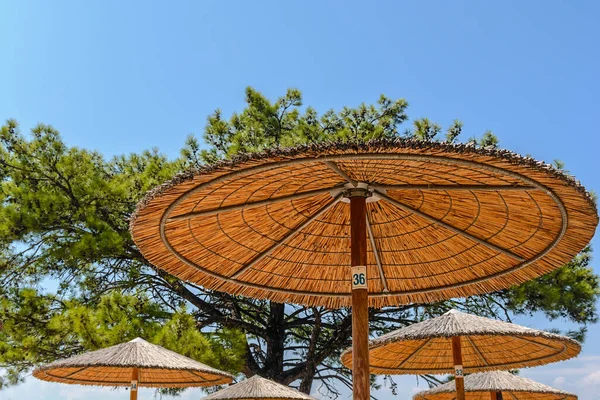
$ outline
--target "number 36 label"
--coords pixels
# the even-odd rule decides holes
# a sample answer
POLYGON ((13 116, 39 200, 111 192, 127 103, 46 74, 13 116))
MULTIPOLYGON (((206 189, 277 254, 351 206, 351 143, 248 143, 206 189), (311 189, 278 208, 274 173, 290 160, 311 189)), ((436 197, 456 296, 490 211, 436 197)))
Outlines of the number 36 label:
POLYGON ((366 266, 352 266, 352 289, 367 289, 366 266))

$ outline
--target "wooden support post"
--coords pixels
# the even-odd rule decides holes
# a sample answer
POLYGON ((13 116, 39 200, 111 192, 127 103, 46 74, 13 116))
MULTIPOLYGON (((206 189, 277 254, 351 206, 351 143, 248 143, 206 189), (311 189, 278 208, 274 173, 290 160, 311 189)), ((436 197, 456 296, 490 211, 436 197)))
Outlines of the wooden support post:
POLYGON ((452 348, 453 360, 455 371, 455 375, 456 397, 457 400, 465 400, 464 381, 464 375, 462 361, 462 356, 461 339, 458 335, 452 338, 452 348))
POLYGON ((130 393, 130 400, 137 400, 138 389, 139 377, 139 369, 137 368, 132 368, 131 380, 130 393))
POLYGON ((351 230, 352 307, 352 338, 353 360, 353 400, 370 400, 370 385, 368 335, 369 331, 368 318, 368 296, 366 268, 367 264, 366 209, 366 193, 354 193, 350 196, 351 220, 350 218, 351 230))
POLYGON ((502 392, 498 391, 499 392, 492 391, 491 393, 490 391, 491 396, 491 400, 503 400, 502 392))

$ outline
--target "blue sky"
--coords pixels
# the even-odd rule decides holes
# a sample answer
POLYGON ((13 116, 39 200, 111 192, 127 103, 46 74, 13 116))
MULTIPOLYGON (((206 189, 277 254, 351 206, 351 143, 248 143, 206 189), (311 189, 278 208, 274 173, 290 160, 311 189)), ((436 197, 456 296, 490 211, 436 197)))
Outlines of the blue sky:
MULTIPOLYGON (((548 161, 559 158, 586 187, 600 192, 599 160, 600 137, 596 120, 600 106, 600 52, 600 3, 592 1, 390 1, 385 2, 321 1, 188 1, 168 2, 136 1, 1 1, 0 5, 0 119, 17 118, 25 132, 40 121, 58 127, 68 144, 98 150, 107 155, 135 152, 156 146, 165 153, 175 157, 189 133, 201 134, 207 115, 219 106, 227 114, 243 107, 244 87, 251 85, 274 99, 291 86, 303 91, 305 103, 321 110, 375 101, 381 93, 410 101, 409 115, 413 118, 426 116, 446 126, 457 117, 465 123, 464 139, 491 129, 501 138, 501 146, 548 161)), ((579 394, 581 400, 600 399, 600 327, 591 328, 581 356, 569 362, 523 371, 523 375, 579 394)), ((0 393, 0 399, 74 399, 127 398, 125 391, 104 391, 37 382, 31 378, 23 385, 0 393)), ((519 321, 537 328, 566 327, 564 322, 532 318, 519 321)), ((415 387, 415 377, 401 377, 399 399, 408 399, 415 387)), ((380 400, 393 398, 387 389, 377 393, 380 400)), ((185 398, 199 398, 202 392, 189 390, 185 398)), ((593 243, 600 252, 600 241, 597 237, 593 243)), ((153 396, 153 392, 142 392, 145 399, 153 396)), ((600 263, 594 261, 596 271, 600 274, 600 263)))

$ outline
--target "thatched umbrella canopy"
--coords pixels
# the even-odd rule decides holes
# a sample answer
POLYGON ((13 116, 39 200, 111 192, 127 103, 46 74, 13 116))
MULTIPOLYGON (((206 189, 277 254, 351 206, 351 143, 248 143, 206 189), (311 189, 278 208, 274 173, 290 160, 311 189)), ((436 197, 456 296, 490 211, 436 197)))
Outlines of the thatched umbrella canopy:
POLYGON ((273 150, 257 154, 245 155, 181 174, 150 192, 139 204, 131 223, 133 238, 146 258, 155 265, 183 279, 215 290, 277 301, 336 308, 351 305, 350 248, 350 212, 347 189, 366 187, 368 224, 367 258, 369 305, 375 307, 411 303, 421 303, 494 291, 538 277, 566 263, 589 243, 598 222, 596 208, 588 193, 574 179, 549 165, 503 150, 479 148, 472 146, 404 140, 371 142, 363 145, 338 143, 273 150))
MULTIPOLYGON (((463 378, 465 372, 501 370, 536 366, 572 358, 579 354, 581 347, 577 341, 558 335, 513 324, 451 310, 440 317, 434 318, 396 330, 371 341, 369 346, 370 372, 382 374, 409 374, 432 373, 436 374, 454 372, 457 383, 457 399, 464 399, 463 378)), ((342 363, 351 369, 353 363, 353 349, 348 349, 341 354, 342 363)))
MULTIPOLYGON (((577 396, 573 394, 559 390, 524 377, 517 376, 505 371, 495 371, 474 374, 464 377, 464 383, 466 395, 466 400, 494 400, 498 399, 513 400, 577 400, 577 396)), ((456 397, 456 390, 455 381, 441 385, 429 390, 417 393, 412 400, 454 400, 456 397)))
POLYGON ((277 301, 332 307, 353 306, 353 343, 359 355, 354 373, 355 399, 369 399, 367 306, 380 307, 402 303, 427 302, 494 291, 535 278, 566 263, 589 243, 598 221, 595 205, 583 187, 575 180, 548 165, 507 151, 472 146, 407 140, 379 140, 366 143, 331 143, 265 151, 259 154, 246 155, 184 173, 149 193, 140 203, 130 225, 133 237, 146 260, 180 278, 215 290, 277 301))
POLYGON ((155 387, 174 388, 212 386, 228 383, 233 380, 233 376, 227 373, 208 366, 157 345, 152 344, 140 338, 107 348, 82 354, 54 362, 34 370, 33 376, 41 380, 71 384, 106 386, 131 386, 132 399, 137 392, 137 387, 155 387))
POLYGON ((232 400, 236 399, 251 400, 316 400, 312 397, 283 385, 256 375, 248 379, 230 386, 215 393, 205 397, 201 400, 232 400))
MULTIPOLYGON (((452 310, 441 316, 395 330, 369 342, 370 366, 371 373, 382 374, 411 374, 432 373, 437 374, 454 372, 454 367, 452 338, 460 338, 462 353, 462 370, 467 373, 482 371, 505 370, 537 366, 573 358, 580 353, 581 347, 578 342, 567 337, 497 320, 485 318, 452 310)), ((352 349, 348 349, 340 355, 344 365, 352 367, 352 349)))

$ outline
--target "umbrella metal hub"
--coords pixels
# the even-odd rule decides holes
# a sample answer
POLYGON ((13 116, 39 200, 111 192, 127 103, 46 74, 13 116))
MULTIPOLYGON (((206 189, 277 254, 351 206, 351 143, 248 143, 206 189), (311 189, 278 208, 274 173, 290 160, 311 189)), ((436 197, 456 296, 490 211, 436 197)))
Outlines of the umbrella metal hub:
POLYGON ((378 201, 381 199, 380 192, 386 195, 386 190, 384 189, 375 190, 375 188, 365 182, 357 182, 356 184, 350 183, 345 184, 343 187, 332 190, 329 194, 334 198, 338 198, 341 193, 342 196, 339 201, 345 203, 350 203, 350 198, 355 197, 366 197, 366 203, 373 203, 378 201))

